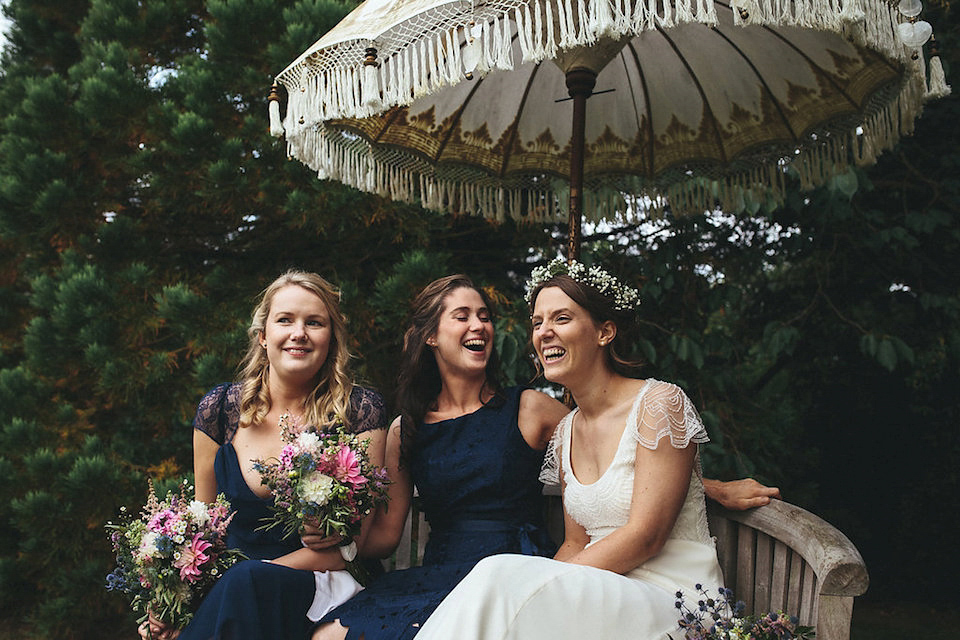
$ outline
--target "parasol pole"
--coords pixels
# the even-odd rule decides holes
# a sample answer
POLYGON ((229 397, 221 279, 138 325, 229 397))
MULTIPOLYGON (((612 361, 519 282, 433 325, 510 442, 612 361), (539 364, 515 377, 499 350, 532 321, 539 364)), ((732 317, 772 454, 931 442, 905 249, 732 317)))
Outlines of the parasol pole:
POLYGON ((579 259, 580 250, 583 196, 584 155, 585 138, 586 102, 592 93, 596 82, 597 73, 590 69, 579 67, 566 72, 565 77, 569 95, 573 102, 573 114, 571 148, 570 193, 568 244, 568 262, 579 259))

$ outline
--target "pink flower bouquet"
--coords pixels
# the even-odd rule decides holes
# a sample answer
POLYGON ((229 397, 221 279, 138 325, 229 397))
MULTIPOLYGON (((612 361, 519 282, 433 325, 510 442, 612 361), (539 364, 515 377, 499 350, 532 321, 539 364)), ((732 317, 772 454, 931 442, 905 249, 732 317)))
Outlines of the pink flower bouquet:
POLYGON ((240 551, 226 548, 226 529, 232 517, 229 504, 221 493, 213 505, 190 499, 186 494, 191 489, 184 480, 178 493, 170 492, 163 501, 158 500, 151 482, 147 502, 139 517, 130 516, 123 508, 122 522, 108 522, 106 526, 117 560, 117 566, 107 577, 107 589, 125 593, 130 597, 132 607, 143 622, 149 612, 171 627, 182 628, 187 625, 205 595, 224 571, 244 557, 240 551))
POLYGON ((357 549, 351 540, 359 533, 362 520, 378 505, 386 502, 388 480, 385 470, 370 463, 367 451, 367 442, 354 434, 348 434, 340 424, 324 432, 300 428, 292 423, 286 414, 279 421, 285 444, 279 459, 254 460, 254 468, 260 472, 263 484, 269 487, 274 497, 274 516, 262 528, 283 527, 284 537, 295 534, 305 524, 316 526, 327 536, 338 534, 343 538, 342 553, 352 574, 362 583, 364 576, 359 564, 352 562, 357 549))

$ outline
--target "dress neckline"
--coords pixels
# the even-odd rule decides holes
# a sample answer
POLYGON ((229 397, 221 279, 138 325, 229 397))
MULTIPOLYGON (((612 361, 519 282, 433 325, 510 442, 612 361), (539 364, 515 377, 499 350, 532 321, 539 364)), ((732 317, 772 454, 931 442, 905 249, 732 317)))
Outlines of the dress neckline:
POLYGON ((637 393, 629 411, 622 430, 615 453, 609 464, 593 483, 583 483, 577 478, 572 466, 570 451, 572 446, 573 428, 573 419, 579 411, 579 407, 572 410, 567 417, 565 446, 563 451, 564 461, 570 477, 575 484, 581 487, 589 487, 598 485, 609 473, 616 463, 620 455, 624 440, 630 429, 630 421, 636 421, 636 414, 640 403, 650 385, 652 379, 648 378, 637 393))
POLYGON ((240 466, 238 455, 231 441, 224 444, 222 448, 229 454, 227 464, 233 464, 238 474, 242 487, 250 497, 269 505, 272 501, 269 495, 265 497, 260 496, 254 492, 247 482, 240 466))
POLYGON ((423 426, 436 426, 441 424, 458 420, 474 415, 488 406, 484 404, 471 412, 462 414, 461 415, 432 422, 428 422, 424 421, 422 423, 423 426))

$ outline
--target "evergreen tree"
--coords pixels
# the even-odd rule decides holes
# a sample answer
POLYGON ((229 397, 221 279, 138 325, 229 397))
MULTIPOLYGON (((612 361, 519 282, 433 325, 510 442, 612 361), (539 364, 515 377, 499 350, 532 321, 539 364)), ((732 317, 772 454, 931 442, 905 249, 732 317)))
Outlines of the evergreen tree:
MULTIPOLYGON (((341 285, 360 376, 390 395, 407 308, 413 292, 438 275, 463 271, 488 288, 499 306, 497 341, 509 382, 525 382, 532 376, 522 284, 533 263, 553 256, 562 229, 437 216, 317 179, 266 132, 266 97, 273 76, 351 8, 334 0, 92 0, 84 2, 10 0, 7 10, 14 23, 0 69, 0 517, 0 637, 113 637, 134 632, 122 600, 101 588, 112 561, 102 525, 121 506, 142 503, 147 477, 174 479, 190 474, 191 417, 198 399, 212 385, 233 378, 255 294, 289 266, 313 270, 341 285)), ((599 231, 585 246, 589 254, 642 287, 645 339, 636 347, 650 361, 649 374, 680 383, 691 392, 715 440, 703 454, 710 471, 728 478, 752 473, 783 486, 787 497, 826 515, 858 543, 875 578, 871 593, 902 597, 910 590, 879 576, 887 572, 924 594, 947 593, 935 579, 953 528, 914 527, 941 501, 941 512, 956 513, 958 344, 958 225, 956 97, 929 105, 915 136, 866 173, 858 173, 855 197, 833 187, 796 195, 773 215, 742 220, 717 214, 599 231)), ((935 19, 949 74, 956 24, 948 14, 935 19)))
POLYGON ((383 324, 369 299, 376 283, 408 251, 427 244, 459 256, 451 268, 496 273, 543 231, 433 215, 319 180, 301 164, 287 161, 283 143, 267 136, 266 96, 274 74, 350 10, 348 5, 330 0, 276 3, 261 0, 163 1, 94 0, 69 5, 13 0, 8 10, 14 22, 0 86, 0 232, 3 308, 0 314, 0 479, 0 637, 101 637, 133 633, 133 623, 121 599, 101 587, 112 560, 103 526, 120 505, 137 506, 144 499, 147 477, 177 479, 192 469, 190 421, 199 396, 214 384, 231 379, 245 343, 245 328, 256 292, 290 266, 316 271, 342 286, 353 333, 360 375, 384 388, 392 386, 395 354, 374 341, 400 330, 383 324))

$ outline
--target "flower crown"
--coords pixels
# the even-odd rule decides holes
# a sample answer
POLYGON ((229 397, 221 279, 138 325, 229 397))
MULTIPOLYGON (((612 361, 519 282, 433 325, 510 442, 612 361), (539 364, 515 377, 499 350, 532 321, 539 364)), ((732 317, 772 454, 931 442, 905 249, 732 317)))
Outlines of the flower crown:
POLYGON ((537 287, 558 275, 566 275, 578 282, 596 289, 599 293, 613 299, 614 308, 619 311, 628 311, 635 310, 641 302, 638 290, 623 284, 616 278, 600 267, 595 265, 588 267, 575 260, 568 262, 562 258, 557 258, 546 265, 535 268, 526 284, 526 293, 525 297, 528 304, 532 303, 532 294, 537 287))

